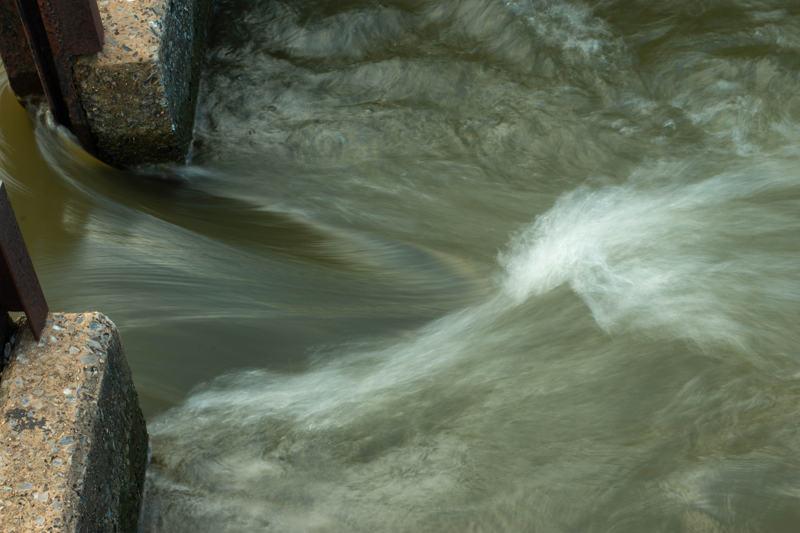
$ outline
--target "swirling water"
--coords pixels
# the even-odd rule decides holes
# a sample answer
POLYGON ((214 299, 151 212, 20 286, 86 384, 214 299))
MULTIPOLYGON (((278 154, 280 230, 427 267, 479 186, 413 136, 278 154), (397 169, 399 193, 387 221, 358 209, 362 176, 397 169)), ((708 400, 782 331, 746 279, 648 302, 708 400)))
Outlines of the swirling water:
POLYGON ((190 166, 169 173, 112 171, 86 157, 40 117, 32 138, 7 89, 3 91, 0 170, 9 187, 52 308, 105 311, 122 331, 152 435, 143 531, 291 531, 795 532, 800 526, 800 2, 730 0, 684 1, 338 0, 223 0, 217 13, 202 89, 190 166))

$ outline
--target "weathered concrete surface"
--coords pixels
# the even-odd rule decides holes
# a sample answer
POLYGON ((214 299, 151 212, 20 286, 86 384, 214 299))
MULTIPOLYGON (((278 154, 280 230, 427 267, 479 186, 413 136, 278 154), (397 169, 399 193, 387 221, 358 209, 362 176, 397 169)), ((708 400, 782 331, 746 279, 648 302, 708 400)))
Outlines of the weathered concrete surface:
POLYGON ((105 44, 102 52, 96 55, 77 58, 75 68, 76 84, 96 142, 99 159, 119 167, 135 166, 143 163, 184 162, 191 140, 203 54, 214 0, 100 0, 98 4, 105 32, 105 44))
POLYGON ((8 360, 0 381, 0 531, 105 532, 136 532, 146 461, 147 433, 120 337, 114 324, 100 313, 50 315, 41 342, 36 342, 23 318, 18 323, 15 347, 6 351, 8 360))

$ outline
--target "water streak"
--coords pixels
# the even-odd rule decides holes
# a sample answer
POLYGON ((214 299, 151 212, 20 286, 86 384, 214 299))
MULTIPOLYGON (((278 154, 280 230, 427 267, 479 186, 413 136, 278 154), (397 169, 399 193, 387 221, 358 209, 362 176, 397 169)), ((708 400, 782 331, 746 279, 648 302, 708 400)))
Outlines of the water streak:
POLYGON ((603 0, 223 0, 211 35, 189 168, 119 173, 90 159, 43 114, 29 117, 0 89, 0 165, 52 309, 103 310, 120 325, 153 440, 142 531, 437 531, 793 533, 800 522, 800 356, 800 61, 800 7, 784 0, 639 1, 603 0))

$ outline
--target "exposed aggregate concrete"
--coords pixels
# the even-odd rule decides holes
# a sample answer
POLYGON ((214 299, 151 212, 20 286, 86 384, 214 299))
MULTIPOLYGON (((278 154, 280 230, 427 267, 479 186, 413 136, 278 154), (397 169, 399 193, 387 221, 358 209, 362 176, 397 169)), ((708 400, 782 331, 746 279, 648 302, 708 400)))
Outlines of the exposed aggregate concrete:
POLYGON ((214 0, 100 0, 98 4, 105 32, 105 43, 102 51, 95 56, 77 57, 74 69, 76 84, 96 142, 100 159, 116 167, 131 167, 147 163, 184 162, 191 140, 202 60, 214 0))
POLYGON ((0 531, 105 532, 137 532, 147 454, 147 433, 120 337, 114 324, 101 313, 50 314, 41 341, 36 342, 23 317, 19 322, 13 349, 6 348, 7 365, 0 381, 0 531))

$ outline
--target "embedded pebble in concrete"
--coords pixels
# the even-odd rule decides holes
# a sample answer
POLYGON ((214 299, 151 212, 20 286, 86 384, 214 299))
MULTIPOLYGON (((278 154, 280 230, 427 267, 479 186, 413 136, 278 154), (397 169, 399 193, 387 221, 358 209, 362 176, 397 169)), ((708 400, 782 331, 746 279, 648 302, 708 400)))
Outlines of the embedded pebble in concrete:
POLYGON ((102 346, 99 342, 92 340, 88 340, 87 343, 91 348, 94 348, 98 350, 102 350, 102 346))

